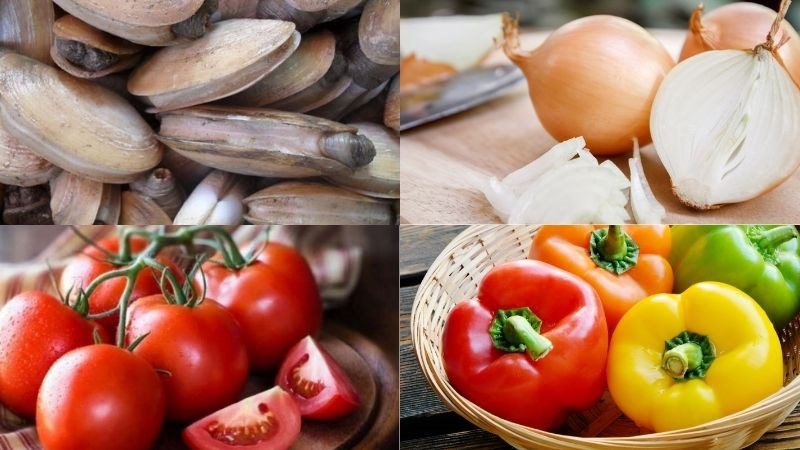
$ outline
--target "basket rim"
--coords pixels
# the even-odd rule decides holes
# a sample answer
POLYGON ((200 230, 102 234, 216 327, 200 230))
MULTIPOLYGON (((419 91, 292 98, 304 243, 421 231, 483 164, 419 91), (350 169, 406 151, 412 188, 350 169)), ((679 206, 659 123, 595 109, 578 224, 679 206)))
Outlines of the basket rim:
POLYGON ((541 225, 516 225, 486 224, 469 226, 450 241, 429 267, 419 285, 412 304, 410 322, 412 346, 418 363, 427 382, 437 396, 449 409, 483 430, 497 435, 506 440, 507 436, 488 430, 477 417, 465 411, 476 412, 488 421, 487 425, 500 425, 514 435, 518 435, 522 438, 536 436, 555 443, 569 443, 577 445, 595 444, 612 445, 652 444, 656 441, 669 440, 679 438, 684 442, 696 439, 705 441, 711 435, 719 436, 740 431, 744 427, 764 419, 768 413, 791 407, 790 412, 800 401, 800 376, 796 377, 772 395, 740 411, 706 423, 683 429, 630 436, 610 437, 586 437, 556 433, 525 426, 499 417, 485 410, 457 392, 444 375, 441 387, 432 380, 437 374, 430 360, 438 356, 427 350, 423 337, 424 329, 421 317, 422 309, 421 294, 423 287, 434 282, 445 262, 449 261, 456 250, 463 247, 462 242, 485 232, 504 227, 538 229, 541 225))

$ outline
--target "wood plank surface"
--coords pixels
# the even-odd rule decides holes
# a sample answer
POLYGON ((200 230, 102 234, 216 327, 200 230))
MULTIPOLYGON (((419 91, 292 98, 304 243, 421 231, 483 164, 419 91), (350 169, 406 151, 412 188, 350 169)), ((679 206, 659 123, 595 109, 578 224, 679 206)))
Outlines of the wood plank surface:
MULTIPOLYGON (((453 448, 476 449, 502 449, 511 448, 496 436, 478 428, 446 408, 430 388, 419 368, 411 342, 410 316, 419 281, 400 288, 400 449, 448 449, 453 448)), ((452 227, 432 226, 415 226, 403 225, 400 233, 401 249, 412 249, 421 253, 418 258, 401 251, 401 273, 415 274, 413 279, 420 280, 429 266, 423 266, 424 261, 433 261, 449 242, 446 236, 455 236, 463 230, 463 226, 452 227), (415 239, 413 243, 403 242, 408 239, 415 239)), ((800 407, 797 407, 782 425, 767 433, 747 450, 800 450, 800 407)))
MULTIPOLYGON (((402 133, 401 178, 403 187, 401 197, 401 222, 415 224, 451 224, 494 223, 500 221, 476 185, 476 179, 484 179, 490 176, 502 177, 537 158, 557 142, 540 125, 529 98, 526 83, 521 83, 502 97, 462 114, 402 133)), ((787 208, 800 202, 800 178, 797 174, 771 192, 751 201, 704 212, 695 211, 681 205, 672 193, 669 179, 652 145, 642 149, 644 169, 656 196, 669 212, 665 223, 800 223, 800 208, 787 208)), ((663 42, 672 55, 678 55, 686 32, 675 30, 654 30, 653 34, 663 42)), ((533 49, 547 37, 548 32, 533 32, 522 35, 523 48, 533 49)), ((508 59, 498 50, 487 59, 486 65, 509 64, 508 59)), ((628 165, 626 156, 613 159, 627 175, 628 165)))

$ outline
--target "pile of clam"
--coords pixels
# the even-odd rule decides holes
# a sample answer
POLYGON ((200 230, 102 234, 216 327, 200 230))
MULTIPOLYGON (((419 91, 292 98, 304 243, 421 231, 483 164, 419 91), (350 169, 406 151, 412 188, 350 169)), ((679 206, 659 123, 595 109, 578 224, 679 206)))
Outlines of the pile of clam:
POLYGON ((394 224, 399 193, 399 115, 396 96, 398 85, 400 0, 0 0, 0 206, 3 224, 269 224, 394 224))

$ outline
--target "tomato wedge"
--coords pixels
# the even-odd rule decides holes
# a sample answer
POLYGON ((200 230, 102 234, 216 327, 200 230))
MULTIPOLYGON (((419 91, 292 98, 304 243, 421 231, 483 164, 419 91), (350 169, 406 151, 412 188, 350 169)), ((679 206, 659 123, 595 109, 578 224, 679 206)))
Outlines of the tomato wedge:
POLYGON ((347 375, 327 352, 321 348, 314 338, 307 336, 291 348, 283 363, 277 376, 276 383, 292 395, 299 407, 301 415, 307 418, 319 420, 332 420, 340 418, 354 411, 360 404, 358 393, 347 375))
POLYGON ((222 409, 194 423, 185 429, 182 435, 185 442, 191 450, 287 450, 298 438, 301 426, 300 412, 291 395, 277 386, 269 390, 247 398, 237 403, 222 409))

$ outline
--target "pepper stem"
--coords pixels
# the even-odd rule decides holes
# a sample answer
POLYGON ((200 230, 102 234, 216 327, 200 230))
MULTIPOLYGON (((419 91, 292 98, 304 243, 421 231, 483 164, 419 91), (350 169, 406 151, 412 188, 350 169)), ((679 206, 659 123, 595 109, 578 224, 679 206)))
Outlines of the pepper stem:
POLYGON ((543 357, 552 350, 553 346, 551 341, 536 331, 528 321, 523 316, 512 316, 507 319, 503 329, 505 338, 510 342, 514 344, 524 344, 528 353, 533 360, 537 360, 543 357))
POLYGON ((695 370, 703 361, 703 353, 701 347, 693 342, 689 342, 677 346, 665 352, 662 359, 662 366, 665 371, 674 378, 683 379, 687 371, 695 370))
POLYGON ((627 252, 627 246, 625 240, 624 233, 620 225, 609 225, 607 235, 600 240, 600 254, 607 260, 617 261, 625 257, 627 252))
POLYGON ((764 248, 769 248, 776 247, 796 237, 794 226, 785 225, 766 230, 758 240, 758 245, 764 248))

